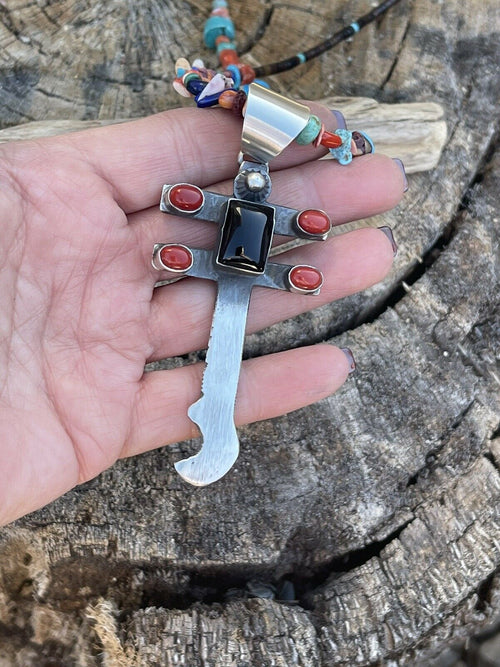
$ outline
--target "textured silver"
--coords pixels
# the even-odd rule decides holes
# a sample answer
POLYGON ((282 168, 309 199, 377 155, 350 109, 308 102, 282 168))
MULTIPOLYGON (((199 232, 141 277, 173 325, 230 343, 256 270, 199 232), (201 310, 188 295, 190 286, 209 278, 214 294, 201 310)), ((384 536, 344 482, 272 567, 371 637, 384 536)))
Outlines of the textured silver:
POLYGON ((218 273, 218 291, 203 379, 201 398, 188 409, 188 417, 198 425, 203 438, 202 449, 195 455, 176 463, 175 468, 184 480, 196 486, 204 486, 218 480, 229 471, 238 456, 239 450, 239 442, 234 420, 234 407, 238 383, 248 308, 255 278, 218 273))
MULTIPOLYGON (((160 206, 160 210, 164 212, 189 218, 213 222, 221 225, 224 221, 227 205, 229 198, 228 196, 204 190, 205 203, 202 209, 196 213, 182 213, 170 205, 168 201, 168 191, 174 186, 168 184, 163 186, 162 196, 160 206)), ((296 223, 297 216, 300 212, 295 209, 273 204, 275 211, 275 226, 274 233, 280 235, 318 240, 325 240, 329 234, 312 237, 299 229, 296 223)), ((242 199, 239 188, 239 182, 240 172, 235 180, 235 197, 242 199)), ((246 161, 239 167, 244 171, 249 168, 249 165, 261 166, 267 169, 267 165, 259 165, 246 161)), ((271 180, 269 177, 269 193, 271 190, 271 180)))
POLYGON ((267 164, 251 162, 252 161, 243 161, 240 165, 239 172, 234 181, 234 194, 236 198, 259 203, 266 201, 270 194, 272 187, 267 164), (261 176, 264 185, 259 189, 252 189, 247 182, 253 174, 261 176))
MULTIPOLYGON (((170 203, 169 195, 171 185, 164 185, 160 206, 163 212, 217 223, 220 227, 218 251, 189 248, 193 259, 192 264, 183 275, 217 281, 218 290, 202 385, 202 397, 188 409, 188 416, 199 427, 203 441, 198 454, 175 463, 175 468, 185 481, 197 486, 204 486, 217 480, 227 473, 234 463, 239 453, 239 442, 234 420, 234 408, 239 377, 248 309, 253 286, 296 292, 288 277, 294 266, 267 262, 272 233, 309 238, 297 225, 298 210, 267 204, 260 209, 271 208, 273 228, 258 262, 258 272, 228 266, 218 261, 225 233, 224 222, 231 219, 231 198, 203 190, 203 206, 195 213, 180 211, 170 203)), ((272 190, 267 162, 282 152, 305 127, 310 115, 310 108, 287 99, 256 84, 250 84, 242 135, 240 170, 234 181, 234 197, 238 200, 264 204, 272 190)), ((153 266, 160 269, 159 254, 166 244, 156 244, 153 254, 153 266)), ((253 207, 247 203, 247 210, 253 207)))
MULTIPOLYGON (((193 262, 192 267, 185 271, 184 275, 188 277, 194 277, 213 281, 217 282, 221 279, 221 275, 227 275, 235 278, 234 273, 227 270, 225 271, 215 266, 213 258, 213 251, 205 249, 198 249, 190 248, 193 258, 193 262)), ((253 286, 266 288, 277 289, 284 291, 297 291, 290 286, 288 279, 289 272, 295 265, 276 263, 267 261, 265 273, 254 277, 253 286)), ((156 244, 155 249, 161 250, 164 244, 156 244)), ((319 294, 320 288, 314 292, 307 293, 315 296, 319 294)))
POLYGON ((306 126, 311 114, 310 109, 306 106, 284 97, 253 82, 249 87, 242 133, 241 152, 259 162, 266 163, 280 154, 300 133, 306 126))

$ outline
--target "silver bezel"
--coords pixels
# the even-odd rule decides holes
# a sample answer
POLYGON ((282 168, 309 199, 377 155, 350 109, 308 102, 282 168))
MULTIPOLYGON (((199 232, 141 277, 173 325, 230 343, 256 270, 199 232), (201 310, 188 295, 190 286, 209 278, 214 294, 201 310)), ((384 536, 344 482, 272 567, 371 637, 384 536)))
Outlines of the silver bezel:
POLYGON ((166 210, 182 216, 191 217, 197 213, 202 209, 205 204, 205 195, 203 191, 200 187, 190 183, 181 182, 172 185, 165 189, 163 193, 163 199, 165 206, 166 210), (170 193, 172 189, 179 186, 188 186, 191 188, 195 188, 201 193, 202 197, 202 203, 197 209, 186 211, 175 206, 170 199, 170 193))
POLYGON ((294 218, 293 224, 296 231, 301 237, 311 240, 326 240, 332 228, 332 222, 330 216, 326 212, 321 209, 304 209, 297 212, 294 218), (302 213, 309 210, 313 210, 323 214, 326 216, 329 222, 329 227, 328 231, 322 234, 312 234, 308 232, 302 228, 299 222, 299 218, 302 213))
POLYGON ((322 272, 318 268, 311 265, 301 264, 297 264, 299 265, 292 266, 288 272, 286 277, 286 281, 288 285, 289 291, 293 293, 309 295, 318 295, 324 283, 324 277, 322 272), (312 269, 320 274, 321 278, 321 282, 319 286, 314 290, 308 290, 299 288, 295 286, 292 282, 290 278, 292 271, 298 268, 308 268, 312 269))
POLYGON ((154 244, 153 253, 151 262, 154 269, 161 271, 163 270, 173 274, 182 275, 189 271, 193 266, 194 260, 193 253, 190 248, 180 243, 173 243, 169 244, 154 244), (162 262, 160 254, 163 248, 168 247, 175 247, 183 247, 190 254, 191 262, 187 268, 183 269, 175 269, 168 267, 162 262))

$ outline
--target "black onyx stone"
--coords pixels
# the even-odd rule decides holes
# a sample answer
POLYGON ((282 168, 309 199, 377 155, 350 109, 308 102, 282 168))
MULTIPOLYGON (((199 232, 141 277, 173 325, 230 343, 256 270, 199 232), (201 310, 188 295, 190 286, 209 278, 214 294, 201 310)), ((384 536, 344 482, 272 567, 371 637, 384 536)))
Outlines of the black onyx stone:
POLYGON ((261 204, 233 199, 229 201, 225 219, 222 229, 217 259, 217 264, 242 272, 260 273, 264 272, 271 245, 274 225, 274 208, 261 204))

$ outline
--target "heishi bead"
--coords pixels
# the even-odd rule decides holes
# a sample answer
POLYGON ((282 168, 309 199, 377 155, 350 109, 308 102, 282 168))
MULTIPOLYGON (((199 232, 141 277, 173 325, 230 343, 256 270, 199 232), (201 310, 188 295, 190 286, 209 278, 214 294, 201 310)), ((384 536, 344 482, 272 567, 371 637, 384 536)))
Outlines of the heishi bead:
POLYGON ((190 250, 186 246, 170 244, 172 245, 166 245, 159 251, 159 258, 162 265, 168 270, 179 272, 185 272, 193 265, 193 256, 190 250))
POLYGON ((306 127, 299 134, 296 139, 296 142, 301 145, 306 145, 312 143, 317 137, 321 130, 322 124, 320 119, 316 115, 311 115, 308 120, 306 127))
POLYGON ((326 131, 325 131, 321 139, 320 144, 325 147, 330 149, 331 148, 339 148, 342 144, 342 138, 336 134, 326 131))
POLYGON ((234 83, 234 86, 237 90, 240 86, 241 82, 241 76, 238 68, 236 64, 229 64, 227 67, 227 74, 233 79, 234 83))
POLYGON ((216 47, 216 51, 218 54, 222 51, 226 50, 230 50, 235 51, 236 49, 236 45, 234 42, 230 41, 223 41, 225 42, 220 42, 216 47))
POLYGON ((199 72, 191 70, 190 70, 184 74, 182 78, 182 82, 185 87, 187 87, 187 84, 192 80, 200 80, 201 78, 199 72))
POLYGON ((237 95, 237 91, 233 90, 227 90, 222 92, 218 100, 218 104, 222 107, 226 109, 232 109, 236 95, 237 95))
POLYGON ((168 202, 175 208, 180 211, 194 213, 202 208, 204 201, 204 196, 202 190, 196 186, 182 183, 171 187, 167 194, 168 202))
POLYGON ((302 292, 313 292, 320 288, 323 282, 323 277, 321 272, 317 269, 313 267, 304 265, 298 265, 291 269, 288 275, 288 279, 291 286, 302 292))
POLYGON ((331 228, 331 222, 329 217, 324 211, 313 209, 302 210, 298 215, 296 221, 300 230, 310 235, 317 236, 322 236, 328 233, 331 228))
POLYGON ((233 23, 229 17, 217 16, 212 16, 205 22, 204 33, 204 41, 206 46, 211 49, 215 49, 215 41, 218 36, 225 35, 232 39, 235 37, 235 31, 233 23))

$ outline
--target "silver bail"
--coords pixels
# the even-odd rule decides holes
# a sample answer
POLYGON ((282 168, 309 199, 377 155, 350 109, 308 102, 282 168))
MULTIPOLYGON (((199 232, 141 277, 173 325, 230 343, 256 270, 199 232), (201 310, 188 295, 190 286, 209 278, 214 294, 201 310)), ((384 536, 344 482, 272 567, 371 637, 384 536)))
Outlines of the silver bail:
POLYGON ((310 109, 306 106, 284 97, 256 83, 249 85, 242 134, 241 153, 259 162, 266 163, 280 154, 300 133, 306 126, 311 114, 310 109))

